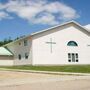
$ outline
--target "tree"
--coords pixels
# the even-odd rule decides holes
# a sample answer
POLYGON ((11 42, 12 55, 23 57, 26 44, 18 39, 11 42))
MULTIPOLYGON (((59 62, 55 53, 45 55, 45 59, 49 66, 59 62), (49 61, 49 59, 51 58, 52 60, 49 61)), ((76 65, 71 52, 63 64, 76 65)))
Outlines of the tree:
POLYGON ((7 38, 2 41, 0 41, 0 46, 2 46, 9 43, 13 41, 10 36, 7 40, 7 38))

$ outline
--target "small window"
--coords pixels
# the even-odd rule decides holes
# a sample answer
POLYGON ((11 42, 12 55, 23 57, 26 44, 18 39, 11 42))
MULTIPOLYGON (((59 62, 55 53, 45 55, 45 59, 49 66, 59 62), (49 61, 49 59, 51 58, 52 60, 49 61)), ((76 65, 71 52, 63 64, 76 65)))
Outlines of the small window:
POLYGON ((68 61, 69 62, 71 62, 70 58, 68 61))
POLYGON ((78 62, 78 59, 75 61, 78 62))
POLYGON ((21 59, 21 55, 19 53, 18 58, 20 61, 21 59))
POLYGON ((19 45, 21 45, 21 42, 19 42, 19 45))
POLYGON ((27 40, 24 40, 24 46, 27 46, 28 44, 27 40))
POLYGON ((28 59, 28 53, 25 53, 25 59, 28 59))
POLYGON ((78 46, 78 44, 74 41, 69 41, 67 45, 68 46, 78 46))
POLYGON ((90 46, 89 44, 86 46, 90 46))
POLYGON ((71 54, 69 52, 68 54, 68 58, 71 58, 71 54))
POLYGON ((76 52, 76 58, 78 58, 78 54, 76 52))

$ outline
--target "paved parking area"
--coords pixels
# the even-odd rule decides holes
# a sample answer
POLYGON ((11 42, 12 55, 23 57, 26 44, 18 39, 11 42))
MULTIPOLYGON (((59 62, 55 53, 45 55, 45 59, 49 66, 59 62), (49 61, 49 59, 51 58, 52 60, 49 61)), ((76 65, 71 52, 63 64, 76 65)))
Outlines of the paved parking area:
POLYGON ((28 90, 43 90, 41 89, 46 90, 90 90, 90 76, 76 76, 60 75, 56 75, 44 74, 28 73, 21 72, 5 71, 0 71, 0 90, 21 90, 19 89, 23 90, 27 89, 28 90))

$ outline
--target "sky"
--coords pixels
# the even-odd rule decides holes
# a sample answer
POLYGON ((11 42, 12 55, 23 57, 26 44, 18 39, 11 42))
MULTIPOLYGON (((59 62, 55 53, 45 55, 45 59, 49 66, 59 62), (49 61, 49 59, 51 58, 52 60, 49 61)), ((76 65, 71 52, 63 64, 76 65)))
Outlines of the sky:
POLYGON ((32 33, 33 32, 39 31, 44 29, 52 27, 56 25, 58 25, 71 20, 75 20, 76 21, 82 25, 87 25, 87 27, 90 27, 90 0, 0 0, 0 40, 5 40, 3 39, 9 38, 16 39, 14 38, 19 37, 24 35, 28 35, 32 33))

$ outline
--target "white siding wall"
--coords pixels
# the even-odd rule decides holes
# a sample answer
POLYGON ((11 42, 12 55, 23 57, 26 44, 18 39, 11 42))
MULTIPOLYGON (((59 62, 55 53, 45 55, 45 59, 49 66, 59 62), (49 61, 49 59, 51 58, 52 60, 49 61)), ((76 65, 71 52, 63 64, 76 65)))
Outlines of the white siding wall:
POLYGON ((12 66, 13 64, 13 60, 0 60, 0 66, 12 66))
POLYGON ((24 39, 28 41, 28 45, 26 46, 24 46, 24 40, 22 40, 13 44, 8 46, 8 47, 14 54, 14 65, 26 65, 31 64, 32 60, 32 54, 31 56, 32 50, 31 51, 32 43, 30 38, 29 38, 24 39), (25 59, 25 53, 28 53, 29 55, 28 59, 25 59), (20 61, 18 58, 19 53, 21 55, 22 59, 20 61), (21 43, 21 45, 18 44, 21 43))
POLYGON ((32 49, 33 47, 32 51, 33 49, 33 65, 51 65, 66 64, 90 64, 90 47, 89 45, 89 47, 87 47, 88 43, 90 45, 90 39, 90 37, 86 34, 83 32, 79 30, 77 30, 81 28, 76 28, 78 27, 71 25, 73 26, 65 26, 65 28, 61 27, 62 28, 56 28, 56 33, 55 30, 51 30, 47 32, 44 32, 40 34, 34 35, 33 37, 32 44, 33 42, 32 46, 33 45, 32 49), (78 53, 79 55, 79 62, 68 62, 68 53, 78 53), (77 42, 78 43, 78 47, 71 47, 67 46, 67 44, 69 41, 73 41, 72 40, 77 42), (53 45, 53 51, 51 54, 50 49, 50 45, 45 43, 50 41, 50 39, 51 37, 53 41, 57 43, 53 45))

